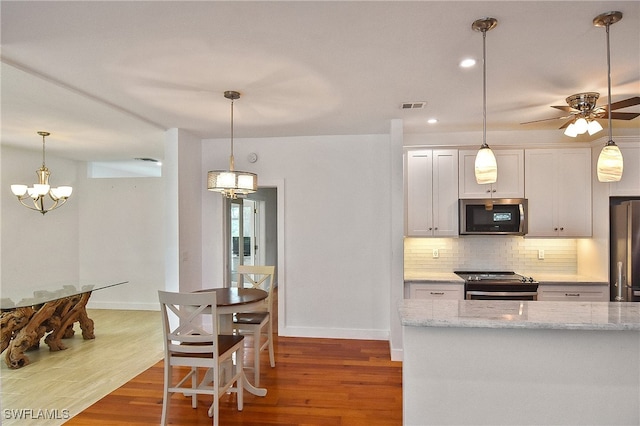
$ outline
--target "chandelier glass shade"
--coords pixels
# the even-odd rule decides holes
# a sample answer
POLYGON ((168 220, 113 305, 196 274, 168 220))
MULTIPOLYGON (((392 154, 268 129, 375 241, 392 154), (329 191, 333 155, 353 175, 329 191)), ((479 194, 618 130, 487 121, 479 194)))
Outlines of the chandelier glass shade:
POLYGON ((608 98, 608 121, 609 139, 600 153, 597 163, 597 177, 600 182, 616 182, 621 180, 623 172, 623 157, 618 147, 613 140, 612 135, 611 88, 610 42, 609 37, 609 29, 611 25, 621 20, 623 16, 621 12, 615 11, 599 14, 593 21, 594 26, 605 27, 606 31, 607 57, 608 98))
POLYGON ((483 142, 476 156, 475 163, 475 176, 477 184, 489 184, 497 182, 497 162, 494 154, 486 141, 486 32, 494 28, 497 24, 496 18, 483 18, 475 21, 472 25, 472 29, 476 31, 482 32, 483 36, 483 142))
POLYGON ((233 123, 234 101, 240 97, 240 93, 235 91, 225 91, 224 97, 231 100, 231 152, 228 170, 215 170, 207 172, 207 188, 209 191, 220 192, 224 197, 234 199, 245 196, 256 191, 258 185, 256 173, 235 170, 234 164, 233 145, 233 123))
POLYGON ((43 215, 63 205, 71 195, 73 190, 71 186, 51 187, 49 183, 50 172, 45 163, 45 137, 50 135, 50 133, 41 131, 37 133, 42 136, 43 142, 42 148, 43 158, 42 166, 35 172, 38 177, 38 182, 31 187, 23 184, 15 184, 11 185, 11 191, 18 199, 21 204, 29 209, 41 212, 43 215))

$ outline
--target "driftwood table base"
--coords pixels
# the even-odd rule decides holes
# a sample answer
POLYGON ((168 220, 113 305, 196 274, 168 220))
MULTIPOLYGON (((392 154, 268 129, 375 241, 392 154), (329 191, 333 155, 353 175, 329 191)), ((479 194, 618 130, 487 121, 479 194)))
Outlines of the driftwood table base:
POLYGON ((42 337, 49 333, 45 338, 45 342, 52 352, 67 349, 61 339, 73 337, 74 333, 73 327, 75 322, 79 322, 84 340, 95 339, 93 322, 87 315, 86 308, 91 292, 86 292, 80 294, 55 300, 31 307, 25 307, 4 311, 0 314, 1 336, 0 348, 1 352, 6 350, 5 359, 6 365, 14 370, 28 365, 30 361, 25 352, 29 350, 38 348, 42 337))

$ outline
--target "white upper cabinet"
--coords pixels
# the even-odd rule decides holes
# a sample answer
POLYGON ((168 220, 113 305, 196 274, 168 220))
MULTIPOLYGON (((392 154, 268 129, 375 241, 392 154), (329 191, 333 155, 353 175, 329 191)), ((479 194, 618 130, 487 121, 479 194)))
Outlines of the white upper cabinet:
POLYGON ((524 197, 525 184, 524 183, 524 150, 520 149, 493 150, 497 162, 498 174, 496 183, 492 184, 477 184, 475 177, 475 158, 478 150, 463 150, 459 151, 459 197, 463 199, 494 198, 520 198, 524 197))
POLYGON ((619 147, 623 156, 623 174, 622 179, 618 182, 610 183, 610 196, 640 196, 640 144, 626 145, 620 144, 619 147))
POLYGON ((456 236, 458 232, 458 208, 457 204, 458 196, 458 150, 443 150, 414 149, 405 151, 405 181, 406 218, 405 223, 407 236, 422 237, 433 237, 456 236))
POLYGON ((537 149, 525 150, 525 195, 528 200, 528 236, 551 237, 555 236, 564 237, 588 237, 592 235, 591 168, 591 148, 577 148, 575 149, 537 149))

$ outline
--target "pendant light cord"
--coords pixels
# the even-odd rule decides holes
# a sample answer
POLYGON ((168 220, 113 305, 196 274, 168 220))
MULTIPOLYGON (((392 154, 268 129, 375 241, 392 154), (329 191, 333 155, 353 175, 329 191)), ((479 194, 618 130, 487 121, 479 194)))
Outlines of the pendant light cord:
POLYGON ((230 128, 231 144, 230 167, 230 171, 234 171, 234 150, 233 152, 234 128, 233 124, 234 118, 234 99, 231 99, 231 130, 230 128))
POLYGON ((488 146, 486 142, 486 29, 482 31, 483 37, 483 142, 482 147, 484 148, 488 146))
POLYGON ((609 103, 608 112, 609 141, 611 142, 613 141, 612 136, 612 123, 611 100, 611 75, 610 54, 610 50, 609 31, 610 25, 608 22, 606 25, 607 55, 607 65, 608 73, 607 71, 608 79, 608 105, 609 103))

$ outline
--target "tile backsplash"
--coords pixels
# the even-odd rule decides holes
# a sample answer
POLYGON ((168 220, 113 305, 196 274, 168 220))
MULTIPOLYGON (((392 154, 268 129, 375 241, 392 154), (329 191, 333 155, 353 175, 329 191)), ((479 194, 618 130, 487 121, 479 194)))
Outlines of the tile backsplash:
POLYGON ((404 238, 404 267, 406 272, 413 274, 451 272, 455 270, 511 270, 524 275, 548 274, 577 274, 577 239, 527 239, 522 237, 504 236, 470 236, 462 238, 404 238))

